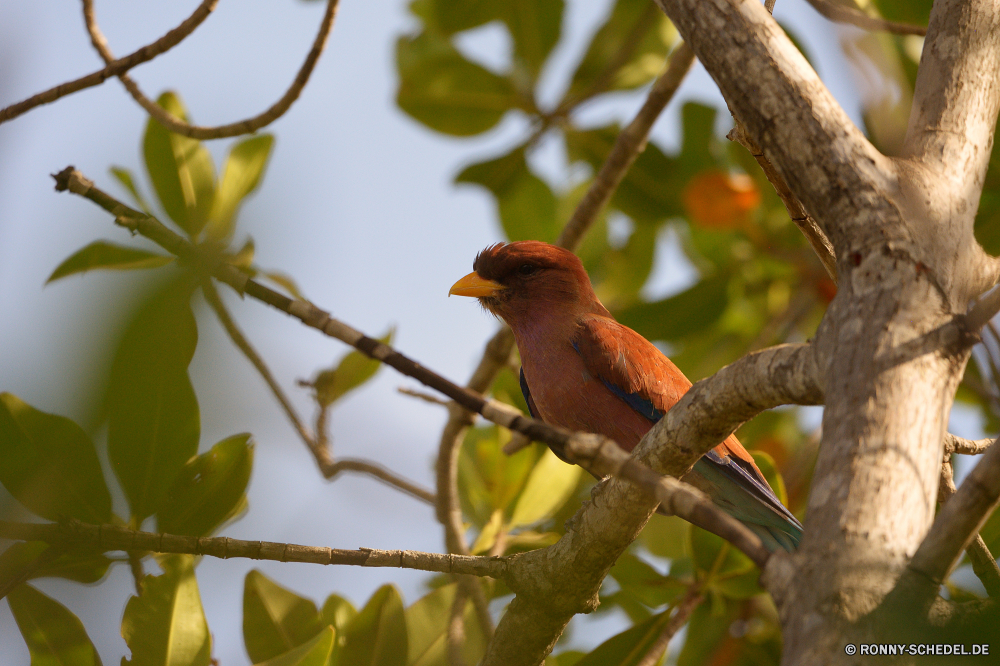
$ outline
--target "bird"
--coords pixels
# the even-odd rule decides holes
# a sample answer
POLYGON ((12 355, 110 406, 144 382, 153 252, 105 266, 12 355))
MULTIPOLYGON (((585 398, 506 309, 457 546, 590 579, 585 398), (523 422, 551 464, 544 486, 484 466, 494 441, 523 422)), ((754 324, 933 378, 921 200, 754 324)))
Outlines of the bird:
MULTIPOLYGON (((688 390, 692 383, 654 344, 615 320, 596 295, 581 261, 572 251, 536 240, 492 244, 476 255, 473 271, 453 284, 448 295, 474 297, 490 313, 505 321, 512 330, 521 359, 520 386, 532 417, 567 429, 605 435, 630 452, 647 432, 688 390)), ((758 535, 771 553, 778 549, 794 551, 804 528, 773 492, 748 450, 732 435, 701 457, 683 479, 706 492, 714 503, 758 535)))

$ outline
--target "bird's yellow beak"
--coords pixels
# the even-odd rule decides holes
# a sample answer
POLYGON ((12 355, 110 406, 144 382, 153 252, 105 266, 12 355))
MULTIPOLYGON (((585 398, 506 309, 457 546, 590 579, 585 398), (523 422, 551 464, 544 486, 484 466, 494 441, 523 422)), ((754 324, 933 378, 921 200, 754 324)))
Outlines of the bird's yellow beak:
POLYGON ((462 278, 453 285, 449 291, 449 295, 457 295, 471 297, 485 297, 493 295, 506 288, 497 282, 480 277, 476 272, 472 272, 462 278))

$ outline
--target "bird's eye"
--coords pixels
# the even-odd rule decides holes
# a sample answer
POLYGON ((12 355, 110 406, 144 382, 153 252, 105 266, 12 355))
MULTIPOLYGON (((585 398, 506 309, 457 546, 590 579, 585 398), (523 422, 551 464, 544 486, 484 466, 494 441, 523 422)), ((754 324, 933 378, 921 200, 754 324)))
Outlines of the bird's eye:
POLYGON ((522 276, 529 276, 533 274, 537 271, 537 267, 532 264, 522 264, 518 269, 518 273, 522 276))

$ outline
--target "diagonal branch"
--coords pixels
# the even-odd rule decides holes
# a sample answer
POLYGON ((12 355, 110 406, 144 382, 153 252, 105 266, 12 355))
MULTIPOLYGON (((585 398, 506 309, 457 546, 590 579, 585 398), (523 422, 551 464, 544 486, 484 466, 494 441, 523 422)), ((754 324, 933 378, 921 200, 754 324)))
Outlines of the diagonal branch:
POLYGON ((78 79, 64 83, 0 110, 0 124, 12 119, 38 106, 54 102, 64 96, 101 84, 109 78, 123 74, 133 67, 149 61, 176 45, 194 31, 216 7, 218 0, 203 0, 190 17, 159 39, 122 58, 107 60, 104 68, 78 79))
MULTIPOLYGON (((974 573, 979 578, 990 597, 1000 597, 1000 569, 981 535, 977 532, 966 551, 972 563, 974 573)), ((952 460, 950 455, 946 455, 942 467, 939 495, 939 503, 945 503, 955 494, 956 490, 952 460)))
POLYGON ((830 21, 852 25, 868 31, 881 31, 903 35, 924 35, 928 32, 926 27, 912 24, 891 21, 878 17, 870 16, 859 9, 841 4, 833 0, 807 0, 814 9, 830 21))
MULTIPOLYGON (((336 15, 339 0, 328 0, 325 14, 311 48, 292 83, 281 98, 270 107, 256 116, 232 123, 213 127, 204 127, 192 125, 168 112, 147 97, 124 70, 116 74, 133 98, 153 117, 169 131, 199 140, 223 138, 252 133, 266 126, 282 116, 298 98, 307 83, 324 48, 336 15)), ((85 23, 93 45, 105 62, 109 64, 115 60, 95 19, 92 0, 83 0, 83 11, 85 23)))

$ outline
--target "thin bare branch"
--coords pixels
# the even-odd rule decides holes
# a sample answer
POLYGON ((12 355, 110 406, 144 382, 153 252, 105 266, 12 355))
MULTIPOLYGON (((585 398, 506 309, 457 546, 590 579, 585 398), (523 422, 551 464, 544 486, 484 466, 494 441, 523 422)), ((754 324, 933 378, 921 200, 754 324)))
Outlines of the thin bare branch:
POLYGON ((991 438, 975 440, 970 440, 959 437, 950 433, 946 433, 943 444, 945 454, 955 453, 966 455, 979 455, 985 453, 996 440, 991 438))
POLYGON ((870 16, 859 9, 847 6, 831 0, 807 0, 819 13, 831 21, 855 26, 868 31, 881 31, 904 35, 917 35, 921 36, 927 34, 927 28, 923 26, 892 21, 877 17, 870 16))
POLYGON ((321 471, 324 477, 331 480, 342 472, 347 471, 366 474, 397 490, 401 491, 432 506, 436 504, 436 498, 434 493, 370 460, 351 458, 342 458, 321 464, 321 471))
MULTIPOLYGON (((324 49, 336 15, 339 0, 328 0, 327 8, 312 46, 294 80, 281 98, 270 107, 256 116, 225 125, 206 127, 191 125, 163 109, 145 95, 134 81, 124 70, 116 74, 131 95, 149 114, 170 131, 199 140, 223 138, 252 133, 268 125, 283 115, 297 99, 306 85, 317 62, 324 49)), ((85 23, 93 45, 105 62, 109 64, 115 60, 96 21, 93 9, 93 0, 82 0, 85 23)))
POLYGON ((101 84, 109 78, 123 74, 134 67, 151 60, 176 45, 196 29, 215 8, 219 0, 203 0, 191 15, 179 25, 157 40, 120 59, 108 61, 104 68, 78 79, 64 83, 0 110, 0 124, 12 119, 38 106, 51 103, 65 96, 81 90, 101 84))
MULTIPOLYGON (((687 622, 694 610, 703 600, 703 595, 700 585, 696 584, 691 586, 685 596, 673 610, 673 614, 654 644, 643 658, 638 662, 637 666, 657 666, 667 649, 672 638, 687 622)), ((769 0, 773 6, 774 0, 769 0)))
MULTIPOLYGON (((989 550, 980 534, 977 532, 966 551, 972 563, 974 573, 979 578, 990 597, 1000 597, 1000 568, 989 550)), ((956 492, 953 469, 950 455, 946 455, 942 465, 939 499, 939 503, 946 503, 956 492)))
POLYGON ((503 578, 508 570, 508 559, 500 557, 463 556, 403 550, 356 549, 350 550, 272 542, 239 540, 226 537, 197 537, 145 532, 108 524, 94 525, 72 520, 64 523, 23 523, 0 521, 0 537, 13 540, 42 541, 58 545, 84 545, 104 551, 120 550, 201 555, 225 559, 237 558, 332 565, 405 568, 431 572, 503 578))
POLYGON ((441 399, 434 395, 425 392, 419 391, 405 387, 398 387, 397 391, 401 394, 405 395, 433 404, 446 407, 450 404, 446 401, 441 399))

